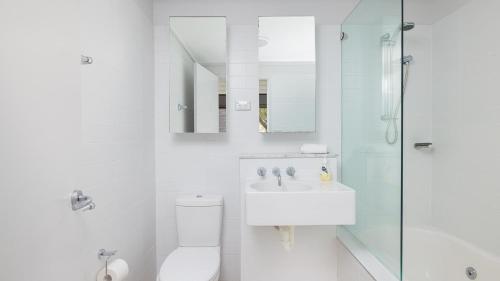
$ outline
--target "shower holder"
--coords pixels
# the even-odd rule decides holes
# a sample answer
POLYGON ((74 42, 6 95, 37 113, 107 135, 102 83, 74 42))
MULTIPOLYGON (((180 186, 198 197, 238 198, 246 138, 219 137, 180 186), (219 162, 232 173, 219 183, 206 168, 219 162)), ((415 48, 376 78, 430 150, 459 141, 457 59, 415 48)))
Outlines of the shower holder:
POLYGON ((81 55, 81 64, 92 64, 93 62, 93 58, 89 56, 87 56, 81 55))
POLYGON ((414 148, 418 150, 428 149, 432 149, 432 146, 433 144, 429 142, 425 143, 416 143, 414 144, 414 148))

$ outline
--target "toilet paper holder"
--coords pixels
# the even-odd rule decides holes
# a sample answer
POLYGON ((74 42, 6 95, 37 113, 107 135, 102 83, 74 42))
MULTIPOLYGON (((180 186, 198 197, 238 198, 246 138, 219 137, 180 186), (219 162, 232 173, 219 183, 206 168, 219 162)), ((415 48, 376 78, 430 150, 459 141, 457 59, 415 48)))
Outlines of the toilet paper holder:
POLYGON ((113 256, 117 253, 117 250, 108 251, 104 249, 99 249, 97 255, 99 260, 106 259, 106 261, 107 261, 113 256))
POLYGON ((104 249, 99 249, 97 255, 99 260, 105 259, 105 280, 111 280, 111 278, 109 274, 108 273, 108 265, 109 261, 117 252, 117 250, 114 250, 108 251, 104 249))

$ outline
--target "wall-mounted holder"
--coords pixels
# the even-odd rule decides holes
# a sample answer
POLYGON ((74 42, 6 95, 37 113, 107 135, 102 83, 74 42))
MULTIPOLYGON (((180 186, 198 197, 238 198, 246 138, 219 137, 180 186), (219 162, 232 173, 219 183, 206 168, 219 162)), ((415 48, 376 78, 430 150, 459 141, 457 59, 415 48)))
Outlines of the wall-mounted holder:
POLYGON ((91 197, 83 194, 84 193, 80 190, 75 190, 71 195, 71 202, 72 210, 75 211, 84 211, 91 210, 95 209, 96 206, 91 197))
POLYGON ((177 108, 179 112, 180 111, 187 110, 188 108, 188 106, 186 105, 178 104, 177 108))
POLYGON ((432 146, 433 144, 429 142, 427 143, 416 143, 414 144, 414 148, 418 150, 431 150, 432 148, 432 146))
POLYGON ((88 56, 81 55, 81 64, 92 64, 93 62, 93 58, 88 56))
POLYGON ((117 250, 108 251, 104 249, 99 249, 97 255, 98 259, 100 260, 105 259, 107 262, 112 256, 116 255, 117 251, 117 250))
POLYGON ((99 249, 97 255, 98 259, 101 260, 105 259, 105 272, 104 279, 107 280, 112 280, 111 275, 108 274, 108 265, 109 261, 117 252, 117 250, 108 251, 104 249, 99 249))

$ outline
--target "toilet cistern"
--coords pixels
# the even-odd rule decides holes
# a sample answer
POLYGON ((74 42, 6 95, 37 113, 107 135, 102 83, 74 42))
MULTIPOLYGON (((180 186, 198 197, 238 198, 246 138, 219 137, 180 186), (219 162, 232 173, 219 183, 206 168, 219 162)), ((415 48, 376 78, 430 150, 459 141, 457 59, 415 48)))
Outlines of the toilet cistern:
POLYGON ((272 174, 277 177, 278 181, 278 186, 280 187, 282 186, 281 175, 280 169, 278 167, 274 167, 272 170, 272 174))

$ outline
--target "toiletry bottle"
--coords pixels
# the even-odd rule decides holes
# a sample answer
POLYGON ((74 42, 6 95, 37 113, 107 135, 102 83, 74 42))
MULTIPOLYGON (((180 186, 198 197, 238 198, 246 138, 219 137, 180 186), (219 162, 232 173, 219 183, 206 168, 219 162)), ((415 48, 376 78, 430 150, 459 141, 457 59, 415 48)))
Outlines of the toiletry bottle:
POLYGON ((324 182, 329 182, 332 180, 332 176, 331 173, 328 168, 328 161, 326 157, 325 157, 323 161, 323 164, 321 168, 320 176, 320 180, 324 182))

